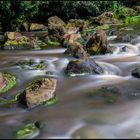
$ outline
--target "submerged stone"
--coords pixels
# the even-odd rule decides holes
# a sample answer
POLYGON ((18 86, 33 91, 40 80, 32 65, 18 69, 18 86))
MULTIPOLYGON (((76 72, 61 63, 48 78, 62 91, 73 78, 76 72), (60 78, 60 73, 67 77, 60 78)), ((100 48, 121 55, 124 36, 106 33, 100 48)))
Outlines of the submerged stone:
POLYGON ((94 97, 101 97, 101 101, 102 100, 107 103, 112 103, 110 104, 115 103, 119 100, 120 100, 121 94, 117 88, 113 87, 102 87, 100 88, 94 89, 94 90, 89 92, 88 95, 94 97))

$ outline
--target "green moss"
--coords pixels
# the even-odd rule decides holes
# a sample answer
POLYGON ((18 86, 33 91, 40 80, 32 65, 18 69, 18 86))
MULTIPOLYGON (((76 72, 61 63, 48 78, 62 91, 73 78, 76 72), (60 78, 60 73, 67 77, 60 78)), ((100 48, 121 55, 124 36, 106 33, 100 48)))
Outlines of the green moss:
POLYGON ((30 83, 28 85, 26 89, 29 90, 33 88, 38 87, 42 80, 43 81, 45 78, 40 77, 34 80, 30 83))
POLYGON ((110 28, 110 26, 106 24, 100 26, 98 26, 94 29, 96 30, 105 30, 110 28))
POLYGON ((16 77, 13 75, 8 73, 4 73, 3 75, 5 79, 7 82, 5 87, 1 89, 0 88, 0 93, 2 93, 6 92, 12 88, 16 85, 16 77))
POLYGON ((39 64, 34 67, 33 68, 37 70, 43 70, 47 67, 43 64, 39 64))
POLYGON ((37 129, 34 123, 30 123, 28 124, 27 124, 19 129, 16 134, 16 139, 23 139, 32 138, 35 133, 36 133, 37 129))
POLYGON ((102 97, 104 101, 104 102, 108 103, 112 103, 110 104, 115 103, 119 100, 118 99, 119 95, 117 90, 114 88, 113 88, 101 87, 103 88, 95 89, 94 90, 89 92, 88 95, 88 96, 97 97, 102 97))
POLYGON ((39 64, 34 64, 36 63, 32 60, 27 61, 25 60, 26 61, 21 61, 15 64, 16 65, 20 66, 24 69, 25 68, 26 70, 27 68, 26 65, 32 67, 27 69, 29 69, 38 70, 44 70, 46 68, 46 64, 45 66, 44 62, 40 62, 39 64))
POLYGON ((60 43, 58 42, 52 41, 48 41, 47 44, 49 46, 60 46, 60 43))
POLYGON ((3 104, 7 104, 16 103, 18 100, 18 96, 19 98, 20 93, 17 94, 12 97, 12 99, 8 100, 4 99, 0 100, 0 103, 3 104))
POLYGON ((55 103, 59 100, 55 97, 49 100, 44 102, 44 105, 48 106, 51 105, 55 104, 55 103))

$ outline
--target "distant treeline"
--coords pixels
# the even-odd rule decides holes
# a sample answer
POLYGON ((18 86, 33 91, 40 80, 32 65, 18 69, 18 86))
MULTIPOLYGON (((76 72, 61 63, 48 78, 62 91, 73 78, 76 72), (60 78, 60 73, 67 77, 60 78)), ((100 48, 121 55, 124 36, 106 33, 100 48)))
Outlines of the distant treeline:
POLYGON ((134 5, 139 5, 140 3, 140 2, 133 0, 123 1, 125 2, 117 1, 14 1, 10 0, 12 1, 0 1, 0 17, 1 25, 3 30, 14 30, 17 25, 24 21, 46 23, 48 17, 56 15, 66 21, 67 20, 71 18, 85 18, 89 16, 95 16, 100 14, 105 11, 111 10, 112 9, 114 4, 123 4, 131 7, 134 5))

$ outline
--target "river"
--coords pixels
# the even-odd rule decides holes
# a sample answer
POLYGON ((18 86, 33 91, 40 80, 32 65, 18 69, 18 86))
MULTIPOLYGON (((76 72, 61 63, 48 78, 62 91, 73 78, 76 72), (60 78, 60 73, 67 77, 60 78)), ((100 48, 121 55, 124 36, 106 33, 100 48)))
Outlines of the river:
POLYGON ((97 63, 102 66, 105 71, 105 73, 101 75, 92 75, 73 77, 69 77, 65 76, 64 71, 69 61, 75 58, 64 55, 65 48, 59 48, 46 50, 10 51, 0 51, 0 71, 7 71, 15 74, 17 78, 17 85, 11 90, 5 94, 11 95, 23 91, 27 84, 36 77, 40 76, 47 77, 55 77, 58 81, 56 92, 56 96, 58 100, 55 105, 47 106, 40 106, 31 110, 26 109, 15 105, 8 107, 0 106, 0 138, 15 138, 15 133, 17 129, 26 123, 29 122, 41 121, 46 123, 46 127, 42 130, 36 138, 46 139, 49 138, 69 138, 67 139, 76 138, 140 138, 140 112, 139 108, 140 102, 140 79, 136 78, 131 75, 131 71, 135 68, 140 66, 140 42, 133 45, 128 42, 124 43, 111 41, 117 37, 113 35, 114 36, 108 36, 109 44, 114 48, 112 54, 92 56, 97 63), (88 92, 102 86, 115 86, 121 93, 119 99, 120 100, 113 104, 109 104, 103 101, 101 97, 96 98, 88 96, 88 92), (11 64, 20 60, 28 60, 31 59, 38 61, 44 60, 47 64, 47 70, 24 70, 17 66, 14 66, 11 64), (51 75, 46 74, 47 71, 51 71, 55 73, 51 75), (127 48, 125 52, 121 51, 124 46, 127 48))

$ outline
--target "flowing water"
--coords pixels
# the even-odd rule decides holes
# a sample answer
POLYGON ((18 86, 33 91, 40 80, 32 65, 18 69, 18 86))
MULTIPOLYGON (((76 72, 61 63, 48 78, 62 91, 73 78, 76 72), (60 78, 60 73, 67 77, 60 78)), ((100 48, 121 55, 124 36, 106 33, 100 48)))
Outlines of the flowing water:
POLYGON ((23 125, 28 122, 42 121, 46 123, 46 127, 40 132, 36 138, 106 138, 140 138, 140 112, 139 108, 140 104, 140 79, 135 78, 131 75, 131 71, 135 68, 140 66, 140 44, 138 43, 134 44, 118 42, 112 42, 117 36, 109 36, 108 39, 113 49, 113 53, 104 55, 93 56, 94 60, 106 71, 103 75, 92 75, 73 77, 65 77, 64 71, 67 65, 70 60, 75 59, 62 54, 66 50, 64 49, 36 50, 37 51, 0 51, 0 71, 7 71, 16 74, 18 80, 17 82, 17 86, 15 87, 7 93, 6 93, 1 96, 9 95, 13 95, 16 93, 23 91, 27 84, 36 77, 40 76, 47 77, 53 77, 57 78, 58 82, 56 91, 56 95, 58 100, 56 104, 49 106, 40 106, 31 110, 19 107, 14 105, 7 108, 7 107, 0 106, 0 138, 15 138, 15 131, 23 125), (89 97, 87 93, 91 90, 103 86, 114 86, 118 88, 121 92, 120 100, 112 105, 102 101, 100 98, 89 97), (35 61, 39 61, 44 60, 48 66, 46 70, 24 70, 16 66, 11 65, 20 60, 28 60, 33 58, 35 61), (47 71, 51 71, 55 74, 49 75, 45 74, 47 71), (126 47, 125 51, 123 51, 122 47, 126 47))

